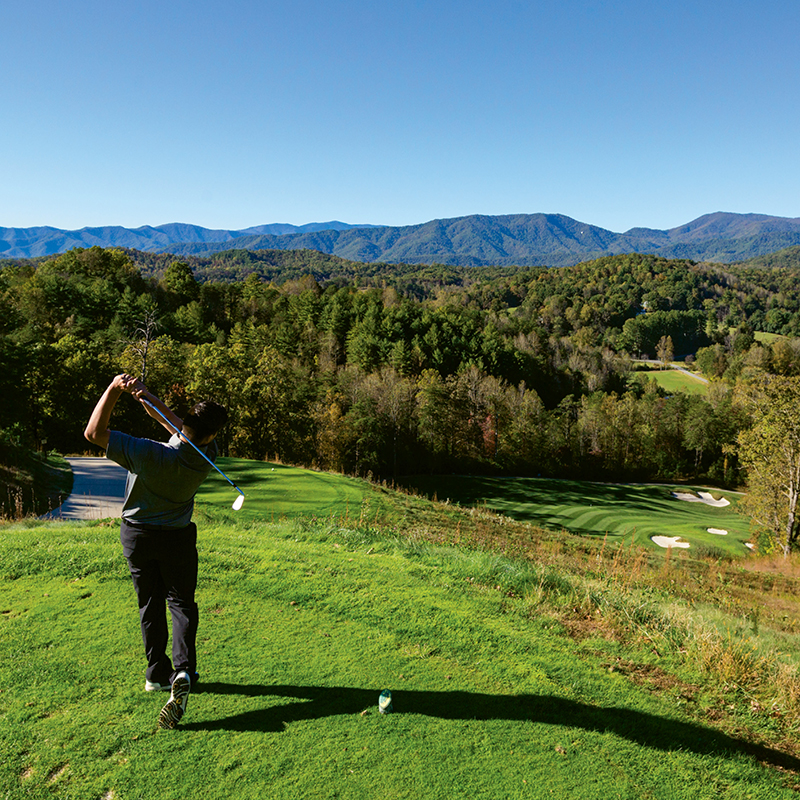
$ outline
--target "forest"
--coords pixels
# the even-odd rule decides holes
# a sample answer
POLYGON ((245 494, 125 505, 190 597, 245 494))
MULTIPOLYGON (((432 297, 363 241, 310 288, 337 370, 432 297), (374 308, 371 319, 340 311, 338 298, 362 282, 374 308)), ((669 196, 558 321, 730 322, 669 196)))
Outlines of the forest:
MULTIPOLYGON (((413 473, 487 473, 609 480, 703 480, 726 486, 743 486, 747 478, 737 444, 754 419, 742 388, 774 375, 790 379, 800 374, 800 286, 797 267, 704 264, 637 254, 609 257, 567 268, 481 268, 357 263, 311 251, 231 251, 203 259, 160 256, 128 250, 92 248, 36 260, 0 261, 0 428, 4 436, 38 450, 74 453, 88 450, 81 432, 96 400, 115 373, 134 372, 181 414, 195 401, 209 396, 228 406, 232 419, 219 438, 224 454, 274 460, 391 481, 413 473), (683 360, 711 381, 706 395, 669 394, 637 370, 641 358, 683 360)), ((144 436, 158 433, 133 405, 121 403, 114 421, 122 428, 144 436)))

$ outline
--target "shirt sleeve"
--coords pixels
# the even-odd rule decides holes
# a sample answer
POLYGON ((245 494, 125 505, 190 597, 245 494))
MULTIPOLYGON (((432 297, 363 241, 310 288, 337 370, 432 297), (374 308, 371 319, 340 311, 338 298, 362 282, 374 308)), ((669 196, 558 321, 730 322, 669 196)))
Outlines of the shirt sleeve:
POLYGON ((138 474, 158 455, 158 444, 150 440, 134 437, 118 431, 109 430, 109 441, 106 453, 107 458, 119 464, 132 473, 138 474))

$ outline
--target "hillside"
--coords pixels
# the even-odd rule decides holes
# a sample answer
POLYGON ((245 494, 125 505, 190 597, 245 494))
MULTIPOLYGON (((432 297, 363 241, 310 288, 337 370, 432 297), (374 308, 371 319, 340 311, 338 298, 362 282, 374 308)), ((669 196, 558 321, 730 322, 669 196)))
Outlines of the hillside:
POLYGON ((111 246, 182 255, 205 255, 234 247, 249 250, 313 250, 355 261, 420 264, 435 263, 464 266, 568 266, 598 257, 628 253, 647 253, 669 258, 685 258, 726 263, 762 256, 783 248, 800 245, 800 220, 755 214, 737 214, 717 212, 669 230, 635 228, 620 234, 558 214, 474 215, 401 227, 354 225, 336 222, 300 226, 262 225, 237 231, 208 229, 192 225, 177 224, 129 229, 120 227, 86 228, 74 232, 50 228, 0 228, 0 255, 9 258, 33 257, 63 252, 74 247, 111 246))
MULTIPOLYGON (((122 626, 108 626, 109 615, 132 607, 129 580, 108 520, 85 524, 32 522, 4 527, 0 544, 0 597, 4 629, 0 650, 0 689, 6 702, 0 725, 0 790, 7 796, 206 798, 524 797, 725 798, 791 798, 800 775, 795 726, 797 707, 797 578, 722 560, 688 558, 684 552, 653 558, 641 550, 549 532, 483 512, 435 504, 335 475, 329 488, 366 494, 360 509, 330 514, 322 498, 299 518, 274 520, 268 506, 259 520, 238 518, 203 492, 196 511, 200 528, 201 677, 178 731, 156 731, 156 717, 164 698, 141 690, 143 665, 135 616, 122 626), (391 714, 378 714, 377 695, 388 687, 394 696, 391 714), (375 509, 395 503, 394 521, 381 520, 375 509)), ((253 464, 261 495, 273 492, 271 466, 253 464)))
POLYGON ((795 270, 800 268, 800 246, 792 246, 775 252, 753 258, 740 263, 736 266, 751 267, 759 269, 788 269, 795 270))
POLYGON ((773 369, 792 376, 800 369, 790 344, 762 345, 754 341, 755 330, 790 337, 800 332, 799 296, 793 271, 728 268, 642 255, 613 256, 567 268, 457 267, 367 264, 311 251, 229 251, 180 263, 174 256, 92 248, 33 264, 7 264, 0 269, 0 345, 4 364, 0 384, 4 398, 0 427, 20 432, 32 448, 76 452, 83 448, 83 425, 110 375, 122 369, 140 375, 144 364, 129 340, 145 312, 157 315, 157 334, 148 355, 148 383, 157 393, 187 404, 193 395, 221 397, 234 415, 223 439, 226 453, 261 458, 267 453, 284 461, 388 479, 419 470, 603 480, 697 480, 735 487, 743 478, 730 450, 747 420, 733 408, 734 393, 720 388, 707 397, 661 389, 655 381, 632 380, 630 356, 658 356, 662 341, 676 359, 689 357, 706 378, 734 381, 773 369), (52 414, 53 399, 69 391, 72 417, 63 421, 52 414))

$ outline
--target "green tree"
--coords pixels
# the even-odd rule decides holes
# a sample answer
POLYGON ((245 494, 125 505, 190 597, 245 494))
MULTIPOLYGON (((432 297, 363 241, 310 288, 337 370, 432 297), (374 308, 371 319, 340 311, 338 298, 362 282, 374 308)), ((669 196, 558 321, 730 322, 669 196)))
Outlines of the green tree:
POLYGON ((773 376, 756 385, 745 387, 740 391, 739 399, 752 414, 753 425, 738 434, 739 459, 747 471, 748 491, 742 505, 750 516, 756 532, 766 538, 768 549, 778 549, 787 557, 795 545, 800 533, 800 519, 798 515, 798 501, 800 497, 800 379, 793 377, 773 376))
POLYGON ((200 288, 190 266, 184 262, 173 262, 164 273, 163 287, 170 293, 172 301, 177 305, 181 305, 198 300, 200 293, 200 288))
POLYGON ((662 368, 667 368, 674 357, 674 348, 671 336, 666 335, 660 338, 656 349, 657 357, 662 363, 662 368))

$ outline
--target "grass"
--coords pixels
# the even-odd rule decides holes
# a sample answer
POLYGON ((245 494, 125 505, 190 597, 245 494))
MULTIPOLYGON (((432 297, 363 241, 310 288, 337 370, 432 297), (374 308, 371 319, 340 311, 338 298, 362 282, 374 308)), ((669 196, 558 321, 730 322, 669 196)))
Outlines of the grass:
POLYGON ((191 701, 185 723, 175 733, 155 730, 156 715, 164 698, 142 692, 142 663, 133 597, 111 526, 63 523, 3 529, 0 748, 0 790, 6 797, 121 798, 203 798, 540 797, 789 797, 787 774, 761 762, 796 768, 800 762, 685 712, 687 686, 631 682, 625 671, 640 673, 653 656, 638 647, 636 664, 612 641, 570 639, 556 617, 510 596, 495 580, 522 585, 536 576, 494 556, 408 542, 367 529, 343 529, 330 522, 221 523, 203 520, 200 644, 205 682, 191 701), (383 688, 394 690, 394 714, 378 715, 377 698, 383 688), (35 553, 29 561, 14 560, 19 548, 35 553))
POLYGON ((612 798, 777 798, 793 796, 800 774, 796 743, 799 707, 798 572, 776 572, 768 562, 671 556, 595 537, 567 536, 477 509, 459 509, 347 479, 292 469, 225 463, 248 496, 242 513, 228 510, 236 492, 210 481, 195 513, 200 530, 201 690, 191 697, 186 720, 177 731, 157 731, 156 716, 165 697, 142 692, 144 667, 134 599, 113 521, 85 524, 30 521, 0 526, 0 797, 9 798, 300 798, 612 798), (394 691, 394 714, 377 714, 378 694, 385 688, 394 691), (308 507, 312 488, 321 505, 308 507))
POLYGON ((770 344, 779 339, 785 339, 789 338, 780 334, 773 333, 760 331, 756 331, 754 335, 756 341, 765 344, 770 344))
POLYGON ((689 394, 705 396, 708 392, 708 383, 683 371, 676 369, 665 369, 646 367, 639 367, 634 374, 634 380, 651 379, 655 380, 661 388, 670 393, 683 392, 689 394))
MULTIPOLYGON (((245 492, 245 501, 241 512, 231 512, 231 518, 241 515, 242 519, 274 520, 288 517, 307 516, 328 516, 357 517, 362 514, 362 503, 374 505, 372 512, 384 516, 393 514, 396 504, 376 493, 366 480, 344 479, 339 475, 277 464, 267 464, 243 459, 219 458, 216 464, 245 492)), ((237 496, 236 491, 217 473, 212 471, 199 494, 200 499, 221 506, 230 506, 237 496)))
POLYGON ((707 491, 700 487, 661 485, 615 484, 533 478, 501 478, 466 476, 415 476, 404 479, 405 484, 429 496, 467 506, 480 506, 538 526, 561 529, 585 536, 598 537, 655 548, 651 536, 680 537, 696 549, 740 556, 747 553, 744 543, 750 539, 748 521, 736 512, 738 497, 736 493, 711 490, 714 499, 724 496, 731 504, 722 508, 677 499, 673 493, 707 491), (708 533, 709 528, 728 531, 727 535, 708 533))
POLYGON ((695 377, 678 370, 665 370, 649 373, 649 376, 655 379, 659 385, 668 392, 672 393, 679 392, 684 392, 688 394, 705 395, 708 393, 708 384, 695 377))

